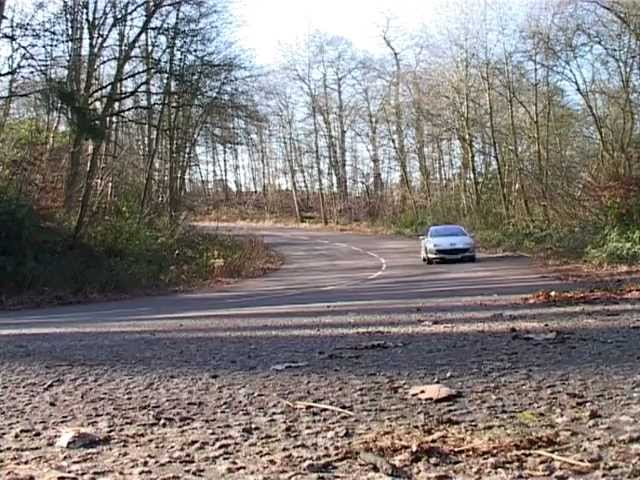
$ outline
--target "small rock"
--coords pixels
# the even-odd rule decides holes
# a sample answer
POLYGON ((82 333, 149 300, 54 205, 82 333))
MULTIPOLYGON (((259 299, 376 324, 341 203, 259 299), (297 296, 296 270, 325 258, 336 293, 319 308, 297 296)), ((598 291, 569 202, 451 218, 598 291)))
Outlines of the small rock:
POLYGON ((335 468, 331 461, 319 462, 314 462, 310 461, 305 463, 303 467, 304 471, 312 473, 322 473, 327 472, 335 468))
POLYGON ((407 478, 407 474, 381 456, 370 452, 361 452, 359 455, 359 459, 363 462, 367 464, 371 465, 377 469, 381 473, 388 476, 403 478, 407 478))
POLYGON ((348 347, 340 347, 335 350, 345 350, 343 349, 352 350, 363 350, 382 349, 386 349, 403 347, 405 345, 402 343, 393 343, 385 341, 374 341, 365 343, 348 347))
POLYGON ((280 371, 288 369, 299 368, 305 367, 309 365, 307 362, 295 362, 291 363, 286 363, 273 365, 270 370, 276 371, 280 371))
POLYGON ((587 418, 590 420, 592 420, 600 417, 600 414, 598 410, 593 408, 592 408, 587 411, 587 418))
POLYGON ((524 340, 535 341, 549 341, 554 340, 558 338, 558 331, 551 331, 553 332, 540 333, 518 334, 515 335, 514 338, 519 338, 524 340))
POLYGON ((106 438, 103 438, 96 434, 83 429, 69 429, 62 433, 56 442, 57 447, 70 449, 87 448, 94 447, 106 442, 106 438))
POLYGON ((595 464, 599 463, 603 461, 603 457, 601 453, 598 451, 593 450, 593 451, 588 452, 585 456, 585 460, 586 462, 591 464, 595 464))
POLYGON ((25 436, 25 435, 32 434, 34 430, 30 427, 25 426, 21 426, 14 429, 11 433, 11 437, 15 439, 19 439, 25 436))
POLYGON ((619 441, 627 444, 640 442, 640 432, 636 431, 632 431, 634 432, 630 432, 626 433, 619 437, 619 441))
POLYGON ((484 464, 488 470, 496 470, 502 467, 503 465, 503 461, 497 458, 489 458, 484 464))

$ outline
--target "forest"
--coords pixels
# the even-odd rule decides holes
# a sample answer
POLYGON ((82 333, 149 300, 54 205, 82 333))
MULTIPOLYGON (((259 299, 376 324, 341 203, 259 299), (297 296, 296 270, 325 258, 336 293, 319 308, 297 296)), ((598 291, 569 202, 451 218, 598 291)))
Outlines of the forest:
MULTIPOLYGON (((129 276, 178 279, 175 256, 167 253, 182 248, 188 218, 269 220, 342 225, 362 224, 414 235, 433 222, 459 222, 474 230, 483 245, 525 251, 552 252, 601 264, 632 263, 640 260, 639 94, 640 70, 640 3, 633 1, 605 0, 531 1, 524 6, 506 1, 454 2, 439 22, 404 32, 390 14, 380 26, 380 51, 361 51, 349 39, 314 30, 294 45, 284 45, 277 65, 258 65, 236 39, 237 21, 227 0, 60 0, 49 2, 0 3, 0 286, 4 288, 44 288, 60 279, 46 272, 65 268, 74 288, 84 287, 83 262, 70 262, 82 251, 102 279, 96 290, 116 288, 112 276, 124 263, 129 276), (155 263, 165 265, 160 270, 140 271, 155 263)), ((218 238, 224 245, 202 247, 189 235, 199 277, 224 264, 231 240, 218 238)))

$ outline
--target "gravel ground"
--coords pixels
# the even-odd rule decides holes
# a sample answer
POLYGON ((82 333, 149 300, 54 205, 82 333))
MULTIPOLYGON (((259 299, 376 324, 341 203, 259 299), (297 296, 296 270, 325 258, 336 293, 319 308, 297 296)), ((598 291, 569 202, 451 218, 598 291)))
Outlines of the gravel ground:
POLYGON ((482 304, 440 311, 436 309, 363 316, 327 312, 320 315, 256 316, 252 318, 77 325, 38 330, 0 330, 0 466, 2 478, 93 479, 157 479, 222 478, 239 479, 390 478, 442 479, 581 478, 640 478, 640 303, 626 302, 610 305, 568 306, 482 304), (88 429, 102 440, 89 448, 70 449, 54 446, 62 430, 73 427, 88 429), (459 392, 457 397, 438 402, 409 397, 410 387, 439 382, 459 392))

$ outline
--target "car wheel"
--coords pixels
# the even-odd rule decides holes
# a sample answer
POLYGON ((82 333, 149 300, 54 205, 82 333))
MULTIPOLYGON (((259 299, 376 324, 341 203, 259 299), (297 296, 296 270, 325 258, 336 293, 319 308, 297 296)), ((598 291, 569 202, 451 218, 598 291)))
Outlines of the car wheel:
POLYGON ((423 263, 427 263, 428 260, 426 259, 428 258, 422 257, 421 258, 423 263))
POLYGON ((474 256, 469 257, 469 261, 473 263, 476 262, 476 255, 472 255, 474 256))
POLYGON ((435 262, 433 260, 427 257, 426 259, 426 263, 429 265, 431 265, 435 262))

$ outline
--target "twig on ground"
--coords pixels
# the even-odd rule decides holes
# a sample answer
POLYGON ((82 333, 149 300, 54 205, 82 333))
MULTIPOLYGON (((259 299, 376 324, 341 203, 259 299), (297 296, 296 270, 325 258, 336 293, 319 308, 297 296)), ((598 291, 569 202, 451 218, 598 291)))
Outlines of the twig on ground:
POLYGON ((455 453, 463 453, 467 451, 486 446, 486 442, 477 442, 475 443, 453 449, 454 454, 455 453))
POLYGON ((355 416, 355 413, 351 411, 330 405, 311 402, 299 401, 292 402, 285 399, 280 398, 280 400, 292 408, 301 409, 310 408, 314 408, 332 411, 345 414, 351 416, 355 416))
POLYGON ((571 459, 567 457, 562 456, 542 450, 531 450, 530 453, 541 456, 547 457, 557 461, 563 463, 586 469, 593 469, 594 467, 592 464, 571 459))
POLYGON ((549 473, 548 472, 538 471, 526 470, 525 473, 529 476, 538 478, 541 477, 548 477, 549 475, 549 473))

